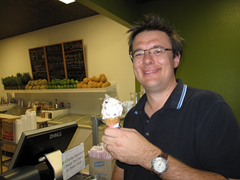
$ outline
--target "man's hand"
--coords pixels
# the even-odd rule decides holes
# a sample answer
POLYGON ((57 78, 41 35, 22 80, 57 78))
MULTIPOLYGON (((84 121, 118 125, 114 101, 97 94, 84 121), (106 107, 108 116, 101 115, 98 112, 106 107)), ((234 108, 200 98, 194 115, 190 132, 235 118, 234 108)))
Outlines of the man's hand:
POLYGON ((107 149, 112 156, 122 162, 133 165, 139 165, 144 167, 145 168, 150 170, 151 166, 151 161, 154 157, 158 156, 161 152, 161 150, 152 144, 141 135, 140 133, 133 129, 122 128, 120 129, 110 128, 106 128, 104 131, 104 136, 103 134, 102 140, 105 145, 105 149, 107 145, 107 149))

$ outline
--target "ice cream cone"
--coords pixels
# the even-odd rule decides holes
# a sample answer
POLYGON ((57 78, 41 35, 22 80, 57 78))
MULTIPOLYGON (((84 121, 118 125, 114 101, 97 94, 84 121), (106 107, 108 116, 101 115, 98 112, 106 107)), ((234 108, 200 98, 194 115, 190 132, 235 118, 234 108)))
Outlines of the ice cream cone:
POLYGON ((102 105, 102 111, 101 109, 102 118, 108 127, 116 128, 120 128, 120 118, 123 110, 122 103, 122 102, 117 99, 113 98, 112 98, 106 94, 105 93, 105 98, 102 105))
POLYGON ((107 126, 112 126, 116 124, 120 123, 120 117, 118 116, 119 117, 109 118, 105 118, 104 120, 107 126))

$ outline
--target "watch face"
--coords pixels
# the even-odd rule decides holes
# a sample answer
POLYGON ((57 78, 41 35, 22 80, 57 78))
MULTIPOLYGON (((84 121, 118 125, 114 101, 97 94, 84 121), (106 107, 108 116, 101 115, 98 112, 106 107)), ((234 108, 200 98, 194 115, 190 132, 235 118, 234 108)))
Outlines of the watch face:
POLYGON ((156 158, 153 164, 153 168, 156 173, 164 173, 162 172, 166 171, 167 167, 167 161, 164 159, 160 157, 156 158))

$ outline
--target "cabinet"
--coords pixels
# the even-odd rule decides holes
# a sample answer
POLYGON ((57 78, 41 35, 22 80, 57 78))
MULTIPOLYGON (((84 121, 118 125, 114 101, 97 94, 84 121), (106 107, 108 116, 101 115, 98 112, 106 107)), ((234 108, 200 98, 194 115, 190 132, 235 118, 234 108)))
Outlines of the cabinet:
POLYGON ((16 144, 12 142, 5 141, 1 139, 0 142, 0 167, 1 165, 0 169, 0 173, 7 171, 9 165, 12 158, 12 156, 15 151, 17 144, 16 144))

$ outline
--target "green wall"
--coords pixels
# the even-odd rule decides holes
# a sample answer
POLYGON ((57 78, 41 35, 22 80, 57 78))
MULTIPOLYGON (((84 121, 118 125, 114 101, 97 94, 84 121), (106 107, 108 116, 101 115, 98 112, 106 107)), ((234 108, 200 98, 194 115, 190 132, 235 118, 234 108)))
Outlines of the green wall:
POLYGON ((146 4, 141 7, 141 13, 144 14, 150 12, 154 12, 159 14, 174 24, 185 41, 183 49, 183 55, 181 63, 177 73, 177 77, 181 77, 184 83, 188 85, 203 89, 213 90, 221 94, 233 110, 240 125, 240 74, 240 64, 240 0, 205 0, 197 1, 189 0, 177 1, 166 1, 164 2, 158 1, 146 4))

